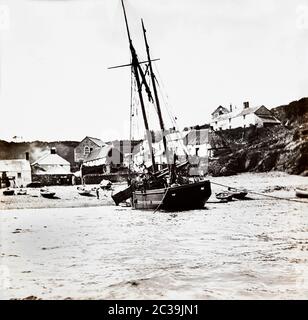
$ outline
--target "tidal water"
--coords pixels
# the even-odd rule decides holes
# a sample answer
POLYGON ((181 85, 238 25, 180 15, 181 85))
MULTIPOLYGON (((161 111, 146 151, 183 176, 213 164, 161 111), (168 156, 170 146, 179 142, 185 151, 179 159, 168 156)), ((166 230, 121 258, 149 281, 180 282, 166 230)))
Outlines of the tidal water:
MULTIPOLYGON (((23 298, 31 295, 44 299, 266 299, 308 299, 308 203, 286 201, 249 194, 251 200, 217 203, 213 195, 203 210, 170 213, 137 211, 127 208, 108 206, 91 208, 7 210, 0 212, 0 299, 23 298)), ((281 175, 243 175, 229 178, 217 178, 212 181, 246 186, 258 191, 291 199, 294 193, 293 186, 306 184, 305 178, 281 175)), ((213 193, 221 189, 213 185, 213 193)))

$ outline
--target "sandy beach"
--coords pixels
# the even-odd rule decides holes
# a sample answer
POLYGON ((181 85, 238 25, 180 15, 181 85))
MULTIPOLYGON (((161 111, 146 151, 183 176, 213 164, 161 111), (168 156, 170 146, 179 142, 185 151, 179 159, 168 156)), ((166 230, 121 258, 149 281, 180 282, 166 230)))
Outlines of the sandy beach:
MULTIPOLYGON (((0 271, 2 276, 0 286, 0 299, 23 299, 30 296, 42 299, 279 299, 308 299, 308 275, 307 271, 308 255, 308 200, 301 200, 296 202, 271 198, 254 194, 249 195, 251 200, 220 203, 212 196, 203 210, 169 213, 139 211, 112 205, 108 197, 104 200, 94 198, 80 199, 75 187, 58 187, 59 201, 51 199, 53 207, 38 209, 38 203, 43 206, 42 197, 32 197, 29 192, 27 207, 33 205, 36 209, 20 209, 22 196, 13 198, 10 203, 5 203, 8 210, 0 209, 0 271), (72 203, 83 206, 78 208, 62 208, 72 203)), ((307 178, 276 172, 264 174, 244 174, 236 176, 213 178, 213 182, 244 187, 268 195, 282 197, 290 200, 295 199, 294 187, 307 185, 307 178)), ((213 184, 213 194, 223 189, 213 184)))
MULTIPOLYGON (((49 199, 45 198, 40 195, 40 188, 27 188, 27 195, 4 196, 2 192, 3 189, 0 189, 0 210, 7 209, 27 209, 50 208, 64 208, 87 207, 93 207, 114 204, 111 195, 112 191, 105 191, 100 189, 99 198, 98 200, 95 191, 93 191, 90 196, 82 196, 77 191, 77 186, 54 186, 49 188, 56 192, 54 199, 49 199)), ((123 184, 115 184, 114 189, 121 188, 123 184)), ((98 185, 87 185, 88 188, 98 187, 98 185)))
MULTIPOLYGON (((49 188, 56 192, 54 199, 46 199, 40 195, 40 188, 27 188, 27 195, 4 196, 2 192, 5 189, 0 189, 0 210, 21 209, 57 208, 77 208, 86 207, 109 206, 115 204, 111 197, 112 194, 126 187, 126 183, 114 183, 111 191, 105 191, 100 189, 98 200, 94 190, 90 196, 83 196, 78 193, 77 186, 54 186, 49 188)), ((296 199, 295 194, 296 187, 306 187, 308 183, 307 178, 278 172, 270 172, 272 173, 249 174, 245 174, 226 177, 208 177, 214 183, 219 183, 240 188, 245 187, 253 192, 264 193, 264 196, 269 195, 296 199), (245 180, 242 185, 243 176, 245 180)), ((211 189, 218 191, 226 190, 226 188, 218 187, 213 184, 211 189)), ((100 187, 97 185, 87 185, 89 189, 100 187)), ((212 193, 212 198, 208 201, 217 201, 212 193)), ((252 197, 253 193, 248 196, 252 197)))

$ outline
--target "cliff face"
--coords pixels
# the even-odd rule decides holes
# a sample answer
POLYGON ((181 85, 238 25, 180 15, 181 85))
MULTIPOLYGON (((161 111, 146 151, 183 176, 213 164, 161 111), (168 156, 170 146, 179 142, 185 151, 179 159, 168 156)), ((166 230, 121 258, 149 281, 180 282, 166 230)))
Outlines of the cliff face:
MULTIPOLYGON (((209 165, 209 173, 215 176, 220 175, 230 175, 243 172, 265 172, 273 170, 285 171, 290 174, 298 174, 307 175, 308 168, 308 98, 304 98, 288 105, 278 107, 272 110, 273 114, 284 124, 268 128, 257 128, 253 127, 245 129, 241 128, 211 133, 214 136, 219 136, 220 141, 223 141, 225 145, 223 152, 212 160, 209 165)), ((219 146, 221 149, 221 142, 219 146)))
POLYGON ((290 104, 277 107, 271 110, 275 117, 277 117, 282 123, 282 124, 287 126, 294 127, 299 126, 304 124, 308 124, 308 97, 300 99, 301 100, 291 102, 290 104))

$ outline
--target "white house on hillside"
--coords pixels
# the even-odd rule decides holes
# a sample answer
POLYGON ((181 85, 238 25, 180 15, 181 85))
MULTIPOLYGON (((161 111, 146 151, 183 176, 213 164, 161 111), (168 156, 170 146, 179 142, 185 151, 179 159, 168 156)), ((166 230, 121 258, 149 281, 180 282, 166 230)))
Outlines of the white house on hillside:
POLYGON ((212 119, 210 123, 214 130, 223 130, 232 129, 240 127, 245 128, 251 126, 255 126, 259 127, 270 126, 280 124, 280 121, 274 117, 270 110, 263 106, 254 107, 250 107, 248 102, 245 102, 242 110, 233 109, 231 104, 230 109, 220 106, 212 113, 212 119))

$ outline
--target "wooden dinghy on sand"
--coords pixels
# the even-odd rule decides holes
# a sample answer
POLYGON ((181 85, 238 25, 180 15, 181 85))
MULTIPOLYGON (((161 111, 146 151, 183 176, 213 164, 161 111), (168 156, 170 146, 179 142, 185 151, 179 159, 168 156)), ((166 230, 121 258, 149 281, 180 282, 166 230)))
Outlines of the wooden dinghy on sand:
POLYGON ((297 188, 295 192, 296 196, 296 197, 303 198, 308 198, 308 191, 307 187, 306 189, 301 188, 297 188))
POLYGON ((230 187, 228 189, 228 193, 229 191, 232 195, 232 198, 235 198, 239 200, 242 200, 247 196, 248 192, 246 189, 238 189, 230 187))
POLYGON ((15 193, 14 189, 10 188, 7 188, 7 189, 3 191, 3 195, 7 196, 11 196, 15 194, 15 193))
POLYGON ((19 188, 17 191, 17 195, 27 195, 27 190, 22 188, 19 188))
POLYGON ((50 199, 54 198, 54 197, 56 193, 57 192, 52 191, 47 188, 42 188, 41 190, 40 188, 40 193, 42 197, 50 199))
POLYGON ((78 193, 83 196, 90 196, 92 191, 91 189, 87 188, 84 186, 82 187, 77 187, 78 193))
POLYGON ((220 192, 215 194, 216 198, 221 201, 224 202, 232 201, 233 195, 233 193, 226 191, 224 192, 220 192))

